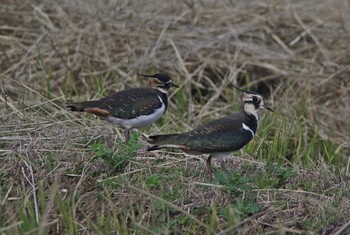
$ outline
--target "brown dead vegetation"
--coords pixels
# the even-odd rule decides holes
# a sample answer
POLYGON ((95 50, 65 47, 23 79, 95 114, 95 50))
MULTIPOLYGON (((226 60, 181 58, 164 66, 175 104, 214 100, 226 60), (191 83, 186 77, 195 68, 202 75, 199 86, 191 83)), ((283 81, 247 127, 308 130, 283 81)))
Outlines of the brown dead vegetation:
MULTIPOLYGON (((348 2, 341 0, 319 1, 282 1, 278 0, 258 1, 163 1, 159 0, 143 1, 67 1, 5 0, 0 5, 0 138, 5 147, 1 147, 1 172, 6 172, 8 180, 1 179, 2 183, 31 191, 23 176, 31 173, 22 163, 28 160, 38 163, 46 161, 48 152, 61 162, 55 168, 42 171, 35 169, 37 182, 44 184, 46 180, 56 184, 60 191, 77 192, 87 196, 92 204, 99 203, 90 181, 90 174, 107 166, 85 163, 94 156, 84 147, 87 142, 100 138, 112 147, 116 139, 110 139, 114 128, 89 119, 82 120, 64 111, 64 104, 68 99, 81 100, 99 98, 102 94, 96 94, 96 80, 104 79, 104 87, 99 91, 108 93, 121 89, 124 85, 139 86, 143 83, 134 76, 139 73, 164 71, 172 75, 188 98, 188 105, 180 120, 175 111, 169 114, 169 125, 163 130, 177 130, 181 127, 189 128, 207 119, 212 119, 225 114, 232 108, 232 90, 222 78, 226 78, 243 87, 247 86, 247 79, 252 89, 265 95, 281 116, 302 119, 306 129, 317 129, 323 138, 337 144, 343 157, 349 155, 350 85, 350 7, 348 2), (82 176, 67 176, 65 170, 84 164, 82 176)), ((283 232, 290 234, 310 232, 303 221, 322 212, 335 200, 340 200, 344 209, 341 221, 333 221, 319 233, 328 234, 346 229, 350 208, 348 199, 321 196, 322 192, 330 188, 346 190, 347 183, 328 172, 322 161, 318 166, 306 172, 300 169, 296 180, 316 179, 319 190, 314 196, 299 190, 290 191, 286 189, 258 192, 257 201, 263 206, 264 212, 248 218, 236 227, 227 228, 225 222, 218 221, 217 231, 239 231, 246 234, 283 232), (272 208, 275 201, 288 203, 272 208)), ((196 206, 207 204, 215 200, 224 203, 230 199, 218 189, 210 189, 207 195, 190 183, 197 180, 188 176, 184 183, 194 204, 188 205, 188 214, 196 206)), ((9 200, 5 212, 13 220, 15 202, 21 198, 20 190, 0 197, 9 200)), ((117 208, 127 195, 126 190, 110 197, 117 208)), ((159 168, 174 167, 181 161, 166 155, 171 162, 159 168)), ((86 207, 84 213, 78 215, 81 224, 85 225, 83 215, 93 212, 86 207)), ((138 195, 135 201, 150 197, 141 192, 132 192, 138 195)), ((198 162, 189 162, 189 168, 195 170, 200 167, 198 162)), ((177 101, 173 96, 169 109, 176 110, 177 101)), ((140 156, 141 161, 149 167, 149 161, 140 156)), ((235 160, 229 164, 238 165, 243 161, 235 160)), ((133 175, 132 166, 124 173, 133 175)), ((56 213, 50 220, 60 219, 56 213)), ((153 167, 155 172, 159 172, 158 166, 153 167)))

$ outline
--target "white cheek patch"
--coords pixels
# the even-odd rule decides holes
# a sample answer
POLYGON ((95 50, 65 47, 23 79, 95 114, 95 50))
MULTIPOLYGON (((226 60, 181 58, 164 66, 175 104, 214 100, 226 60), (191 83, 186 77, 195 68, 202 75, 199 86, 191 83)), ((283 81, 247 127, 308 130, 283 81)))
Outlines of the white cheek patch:
POLYGON ((253 137, 254 137, 254 133, 248 126, 243 123, 242 124, 243 129, 250 131, 253 137))

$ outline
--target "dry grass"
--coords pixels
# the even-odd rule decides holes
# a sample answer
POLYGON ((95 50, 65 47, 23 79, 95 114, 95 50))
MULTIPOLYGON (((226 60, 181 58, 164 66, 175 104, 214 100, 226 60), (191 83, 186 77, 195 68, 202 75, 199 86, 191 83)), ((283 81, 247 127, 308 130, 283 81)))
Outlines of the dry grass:
MULTIPOLYGON (((120 87, 114 83, 118 80, 134 85, 136 73, 151 70, 164 70, 174 75, 188 93, 195 89, 206 90, 205 100, 215 97, 210 103, 218 102, 222 96, 213 96, 221 87, 216 75, 224 76, 234 81, 242 79, 248 74, 252 85, 259 88, 266 94, 271 86, 274 102, 285 106, 285 114, 290 114, 292 105, 298 105, 298 100, 292 101, 296 93, 307 94, 309 121, 317 124, 327 137, 342 139, 348 135, 345 127, 349 118, 349 93, 347 77, 348 71, 348 36, 347 4, 341 1, 330 1, 326 3, 315 1, 293 3, 273 1, 263 3, 253 2, 248 3, 192 2, 158 2, 156 10, 153 5, 128 1, 112 1, 108 3, 78 2, 29 3, 24 4, 4 3, 2 15, 1 42, 2 47, 1 66, 2 75, 6 82, 3 86, 3 93, 14 99, 20 99, 21 91, 28 93, 28 89, 12 82, 6 76, 26 85, 30 84, 35 91, 42 94, 50 87, 53 96, 59 99, 70 98, 74 95, 71 85, 78 86, 83 98, 92 98, 96 91, 91 90, 91 80, 98 75, 106 76, 106 86, 109 91, 120 87), (328 127, 338 125, 343 127, 334 132, 328 127)), ((188 97, 195 107, 188 108, 187 117, 191 120, 202 119, 202 115, 193 115, 207 113, 208 106, 197 107, 194 98, 188 97)), ((30 100, 35 104, 44 99, 35 94, 30 100)))
MULTIPOLYGON (((184 1, 113 1, 27 1, 2 1, 0 9, 0 161, 0 176, 1 224, 0 232, 12 231, 24 224, 18 208, 36 202, 36 219, 41 222, 38 231, 74 233, 64 221, 64 214, 57 204, 57 194, 65 203, 65 198, 73 197, 77 199, 72 207, 74 222, 81 232, 92 233, 101 229, 96 221, 106 218, 127 217, 109 231, 149 233, 209 233, 214 231, 223 234, 234 231, 245 234, 282 232, 292 234, 306 233, 339 234, 349 228, 350 201, 344 197, 349 191, 350 83, 350 47, 350 7, 348 2, 340 0, 320 1, 184 1), (275 150, 276 156, 267 158, 287 165, 292 164, 297 174, 282 185, 269 188, 258 187, 256 182, 249 182, 254 186, 249 190, 261 208, 260 212, 243 215, 233 208, 231 224, 228 217, 214 215, 213 209, 227 209, 241 194, 235 191, 227 193, 219 182, 207 182, 202 162, 171 152, 148 156, 141 150, 122 172, 115 175, 101 159, 95 160, 95 154, 88 146, 97 140, 116 150, 117 146, 112 127, 96 119, 69 114, 63 107, 67 100, 95 99, 114 91, 122 89, 125 85, 140 86, 144 83, 135 77, 137 73, 151 73, 159 70, 168 72, 181 87, 171 95, 170 110, 161 123, 142 131, 146 134, 186 130, 207 120, 220 117, 238 108, 237 95, 221 78, 225 78, 243 87, 249 86, 267 97, 276 111, 270 119, 271 123, 263 124, 261 128, 274 136, 265 137, 262 130, 250 154, 230 161, 230 166, 249 174, 250 170, 244 170, 245 165, 255 166, 258 174, 270 174, 262 155, 265 146, 271 149, 278 133, 289 140, 286 157, 275 150), (335 149, 332 160, 326 159, 328 147, 321 148, 317 155, 306 147, 313 145, 320 140, 335 149), (157 199, 174 208, 162 211, 169 217, 155 221, 152 215, 157 209, 157 199), (158 175, 164 178, 160 187, 147 188, 144 183, 158 175), (185 217, 193 223, 193 228, 184 222, 171 227, 169 220, 185 217), (116 177, 119 181, 111 186, 99 185, 105 178, 116 177), (166 191, 174 192, 169 187, 180 187, 173 195, 163 195, 166 191), (44 210, 40 201, 40 194, 44 195, 46 204, 44 210), (312 164, 304 162, 303 158, 312 158, 312 164), (154 226, 164 219, 164 223, 154 230, 154 226), (299 151, 300 143, 306 146, 304 151, 299 151), (277 129, 282 119, 284 129, 277 129), (262 146, 261 155, 255 146, 262 146)), ((142 137, 139 142, 146 145, 142 137)))

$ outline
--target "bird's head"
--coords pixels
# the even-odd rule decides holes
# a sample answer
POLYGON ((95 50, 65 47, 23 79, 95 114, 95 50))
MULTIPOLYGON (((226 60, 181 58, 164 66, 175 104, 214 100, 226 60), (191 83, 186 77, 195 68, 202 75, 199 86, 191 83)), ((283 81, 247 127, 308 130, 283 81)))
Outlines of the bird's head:
POLYGON ((172 79, 169 75, 161 73, 157 73, 153 75, 146 75, 140 74, 139 76, 150 78, 149 85, 151 87, 155 88, 164 93, 168 93, 166 92, 172 87, 179 87, 173 83, 172 79))
POLYGON ((263 109, 264 109, 268 110, 272 112, 273 110, 269 107, 265 105, 264 100, 262 96, 258 94, 250 92, 242 92, 241 101, 242 110, 246 113, 249 114, 251 114, 257 117, 258 119, 258 112, 263 109))

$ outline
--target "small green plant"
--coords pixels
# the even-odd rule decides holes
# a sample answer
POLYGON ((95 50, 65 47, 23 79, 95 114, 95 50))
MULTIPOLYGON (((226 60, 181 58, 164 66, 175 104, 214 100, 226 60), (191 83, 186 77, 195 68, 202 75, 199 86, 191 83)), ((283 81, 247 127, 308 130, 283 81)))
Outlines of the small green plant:
POLYGON ((55 198, 55 203, 61 215, 62 228, 66 233, 67 234, 78 234, 78 225, 74 222, 76 218, 75 219, 75 214, 73 210, 73 198, 68 198, 71 200, 63 200, 58 193, 55 198))
POLYGON ((47 66, 44 58, 42 53, 41 52, 39 46, 37 49, 37 58, 42 70, 44 71, 44 74, 46 78, 46 90, 45 90, 43 95, 48 99, 51 99, 52 97, 52 87, 51 83, 52 79, 52 73, 51 68, 47 66))
POLYGON ((22 205, 24 206, 20 207, 18 214, 20 219, 22 222, 22 223, 20 226, 20 230, 23 231, 29 231, 33 230, 37 228, 38 224, 36 220, 35 211, 33 205, 30 203, 26 204, 28 205, 22 205))
POLYGON ((235 203, 235 205, 236 209, 245 215, 249 215, 248 216, 256 213, 260 211, 261 207, 260 206, 254 199, 251 195, 247 198, 243 199, 239 198, 235 203))
POLYGON ((114 172, 119 172, 123 170, 128 164, 130 158, 134 157, 136 150, 142 146, 136 142, 138 138, 137 134, 132 134, 129 142, 126 146, 122 141, 117 142, 116 147, 117 145, 117 150, 115 151, 106 145, 101 143, 95 143, 90 146, 91 150, 95 152, 97 158, 102 158, 111 168, 114 172))
POLYGON ((162 180, 162 176, 159 174, 155 174, 151 176, 145 180, 145 183, 147 187, 151 189, 156 188, 161 185, 162 180))
POLYGON ((282 166, 276 163, 267 162, 266 166, 268 173, 272 175, 272 176, 275 180, 274 185, 271 185, 271 187, 281 187, 287 183, 289 179, 294 177, 298 175, 297 174, 293 169, 292 167, 283 168, 282 166))
POLYGON ((244 191, 251 189, 251 186, 249 185, 250 181, 250 179, 244 175, 242 175, 237 171, 233 171, 229 174, 224 173, 226 172, 219 172, 219 174, 217 174, 215 178, 217 182, 221 185, 225 186, 223 191, 226 191, 231 194, 236 196, 240 196, 244 191))
POLYGON ((220 214, 227 220, 229 224, 233 224, 235 220, 239 220, 247 216, 249 216, 256 213, 260 211, 261 209, 260 205, 256 202, 253 194, 249 194, 248 197, 242 198, 238 198, 232 203, 227 204, 225 207, 220 210, 220 214))
MULTIPOLYGON (((256 202, 255 197, 255 193, 251 192, 252 186, 252 180, 245 175, 240 174, 238 171, 233 171, 229 174, 225 174, 227 173, 221 172, 216 177, 218 183, 225 186, 223 190, 236 197, 231 205, 232 209, 233 209, 243 215, 243 217, 256 213, 260 210, 260 205, 256 202)), ((230 221, 229 217, 232 217, 232 210, 229 208, 224 208, 221 213, 229 219, 230 221)))
POLYGON ((176 91, 175 97, 176 97, 175 101, 178 107, 177 112, 181 115, 185 114, 188 108, 188 103, 189 103, 187 94, 186 93, 184 90, 180 89, 177 93, 176 91))

